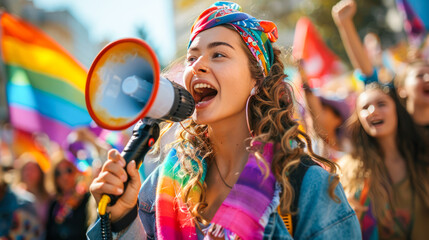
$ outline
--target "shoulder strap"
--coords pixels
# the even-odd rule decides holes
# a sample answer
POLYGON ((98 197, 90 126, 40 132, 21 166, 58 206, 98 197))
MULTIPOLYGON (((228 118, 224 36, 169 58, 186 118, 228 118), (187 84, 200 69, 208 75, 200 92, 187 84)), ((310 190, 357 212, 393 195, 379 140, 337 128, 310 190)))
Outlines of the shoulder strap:
MULTIPOLYGON (((289 181, 292 186, 294 190, 294 198, 291 207, 291 212, 297 212, 298 208, 299 199, 302 182, 308 168, 314 165, 319 165, 314 161, 309 157, 311 156, 305 155, 300 158, 300 164, 289 173, 289 181)), ((286 216, 281 215, 279 210, 279 213, 285 224, 289 232, 293 236, 294 231, 293 226, 298 220, 298 214, 286 214, 286 216)))
POLYGON ((308 169, 309 168, 314 165, 319 165, 314 161, 312 160, 310 156, 306 155, 303 155, 300 160, 300 164, 294 169, 290 172, 289 177, 289 181, 291 184, 294 190, 294 197, 293 202, 291 206, 291 211, 293 212, 297 211, 298 207, 300 192, 301 187, 303 179, 308 169))

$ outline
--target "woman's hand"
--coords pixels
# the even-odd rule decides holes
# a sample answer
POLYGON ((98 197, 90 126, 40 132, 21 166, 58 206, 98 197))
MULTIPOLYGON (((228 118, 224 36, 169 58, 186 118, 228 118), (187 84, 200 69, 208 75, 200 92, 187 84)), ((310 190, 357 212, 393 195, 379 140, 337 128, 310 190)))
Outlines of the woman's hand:
POLYGON ((129 212, 136 204, 139 191, 141 184, 139 173, 134 160, 129 163, 126 168, 127 172, 125 170, 125 161, 118 151, 113 149, 108 152, 108 159, 104 164, 100 173, 93 181, 90 186, 90 190, 95 199, 98 207, 100 199, 103 194, 119 195, 123 193, 123 194, 112 207, 107 207, 107 212, 111 212, 111 219, 113 223, 118 220, 129 212), (128 180, 127 171, 130 179, 124 193, 124 182, 128 180))
POLYGON ((332 16, 334 20, 334 21, 337 25, 341 25, 344 21, 348 20, 352 20, 352 19, 356 13, 357 8, 356 4, 354 0, 343 0, 339 2, 332 8, 332 16))

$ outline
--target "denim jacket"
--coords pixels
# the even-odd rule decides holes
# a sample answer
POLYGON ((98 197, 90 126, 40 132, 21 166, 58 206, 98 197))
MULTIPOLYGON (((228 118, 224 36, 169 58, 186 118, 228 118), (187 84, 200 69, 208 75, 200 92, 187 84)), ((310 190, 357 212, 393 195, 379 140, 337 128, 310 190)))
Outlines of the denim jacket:
MULTIPOLYGON (((341 183, 336 187, 335 192, 341 202, 337 203, 328 195, 329 175, 325 170, 318 166, 312 166, 306 172, 302 183, 298 205, 298 221, 293 223, 294 231, 294 237, 290 235, 277 211, 272 212, 264 232, 264 239, 346 239, 350 240, 355 239, 362 239, 360 227, 356 214, 350 206, 346 198, 341 183)), ((158 180, 160 169, 159 166, 142 185, 139 195, 139 217, 125 230, 119 234, 119 239, 156 239, 155 210, 155 203, 156 187, 158 180)), ((87 233, 88 239, 101 239, 101 235, 100 220, 97 220, 89 229, 87 233)), ((205 237, 200 233, 198 233, 198 239, 202 239, 205 237)))

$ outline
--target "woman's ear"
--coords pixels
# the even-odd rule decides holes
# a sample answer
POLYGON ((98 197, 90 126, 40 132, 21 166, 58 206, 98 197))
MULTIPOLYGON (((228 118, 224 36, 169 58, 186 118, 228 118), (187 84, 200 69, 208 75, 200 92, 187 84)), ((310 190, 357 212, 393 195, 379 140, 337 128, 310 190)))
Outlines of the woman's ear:
POLYGON ((398 93, 399 97, 403 99, 407 98, 407 94, 406 90, 402 87, 398 87, 398 93))

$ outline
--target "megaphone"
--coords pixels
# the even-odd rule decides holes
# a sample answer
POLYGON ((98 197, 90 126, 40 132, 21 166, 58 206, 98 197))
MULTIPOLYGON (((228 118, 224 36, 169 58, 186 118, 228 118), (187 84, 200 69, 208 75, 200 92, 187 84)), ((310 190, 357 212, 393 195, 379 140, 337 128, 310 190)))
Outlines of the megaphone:
MULTIPOLYGON (((157 123, 162 120, 181 121, 191 116, 195 108, 194 100, 191 94, 179 84, 172 82, 160 76, 160 68, 155 54, 148 44, 141 39, 126 38, 112 42, 102 49, 93 62, 88 73, 85 92, 85 98, 88 111, 92 118, 100 127, 111 130, 123 130, 136 123, 131 137, 121 154, 125 160, 127 165, 132 159, 136 161, 137 168, 143 160, 144 156, 150 149, 159 136, 159 127, 157 123)), ((114 205, 119 197, 114 195, 103 195, 99 204, 99 212, 102 217, 103 227, 108 221, 105 212, 107 204, 114 205)), ((126 188, 127 181, 123 187, 126 188)))
POLYGON ((191 116, 194 110, 195 106, 194 100, 191 94, 180 85, 170 81, 160 76, 160 69, 158 61, 154 52, 148 44, 142 40, 133 38, 125 38, 113 42, 104 47, 96 57, 91 66, 88 75, 86 84, 85 95, 87 108, 92 118, 100 127, 112 130, 122 130, 127 128, 144 118, 166 120, 179 122, 191 116))

